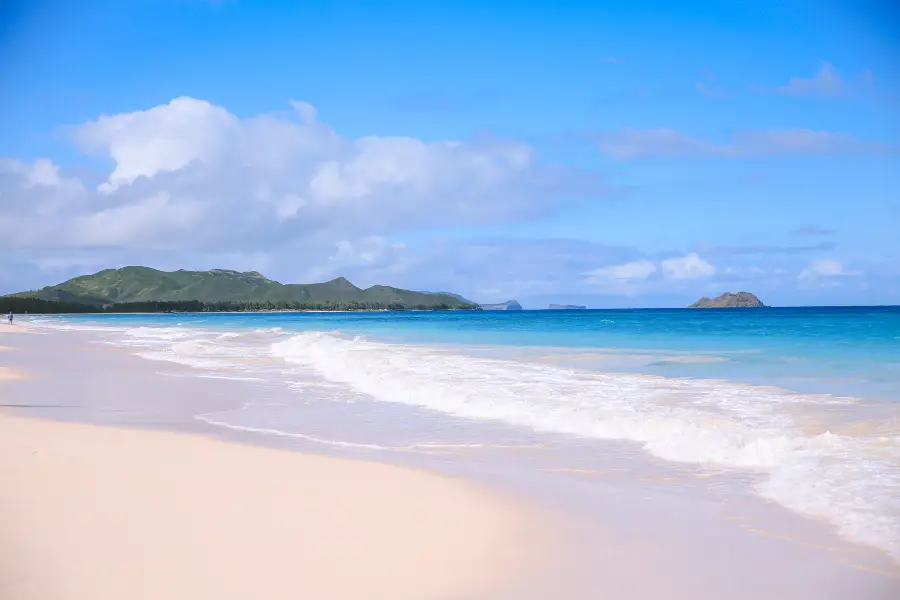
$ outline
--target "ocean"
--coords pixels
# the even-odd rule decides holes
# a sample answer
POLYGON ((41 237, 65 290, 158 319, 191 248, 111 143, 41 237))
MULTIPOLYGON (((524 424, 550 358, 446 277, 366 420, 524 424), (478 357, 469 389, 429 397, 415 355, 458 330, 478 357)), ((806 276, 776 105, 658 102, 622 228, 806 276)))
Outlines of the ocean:
POLYGON ((750 493, 803 515, 824 520, 847 540, 879 548, 900 562, 900 307, 839 307, 714 310, 586 310, 582 311, 295 313, 95 315, 28 318, 37 327, 90 331, 97 342, 125 348, 160 365, 178 363, 191 367, 190 375, 254 382, 261 390, 238 409, 196 415, 196 419, 214 426, 262 435, 291 437, 324 447, 352 448, 373 452, 417 452, 431 454, 552 446, 589 466, 600 450, 590 443, 605 440, 628 442, 651 458, 694 470, 734 474, 733 485, 744 485, 750 493))

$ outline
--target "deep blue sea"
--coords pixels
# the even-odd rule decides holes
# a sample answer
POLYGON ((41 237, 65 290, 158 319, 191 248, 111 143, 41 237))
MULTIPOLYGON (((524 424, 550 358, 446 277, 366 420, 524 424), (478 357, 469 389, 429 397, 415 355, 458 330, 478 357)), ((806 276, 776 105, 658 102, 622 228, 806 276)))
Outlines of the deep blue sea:
POLYGON ((148 359, 190 366, 198 376, 251 380, 283 387, 289 394, 248 399, 241 410, 197 416, 201 420, 225 427, 364 448, 454 447, 514 444, 545 434, 573 440, 621 440, 636 443, 648 454, 675 463, 755 475, 755 493, 795 511, 827 520, 848 539, 879 547, 900 561, 900 307, 844 307, 705 310, 642 310, 187 314, 32 317, 38 327, 93 331, 102 342, 125 347, 148 359))

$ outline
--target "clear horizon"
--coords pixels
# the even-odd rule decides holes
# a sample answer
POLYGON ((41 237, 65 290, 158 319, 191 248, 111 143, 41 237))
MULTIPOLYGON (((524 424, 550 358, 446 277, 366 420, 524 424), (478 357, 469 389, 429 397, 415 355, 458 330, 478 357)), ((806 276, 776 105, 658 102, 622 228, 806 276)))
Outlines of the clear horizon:
POLYGON ((0 294, 44 287, 80 275, 133 264, 165 270, 252 269, 281 282, 311 283, 343 276, 362 288, 377 284, 413 290, 449 291, 485 304, 515 299, 528 309, 571 303, 596 308, 675 308, 728 291, 753 293, 769 306, 900 305, 900 78, 900 12, 887 2, 800 1, 754 3, 637 1, 621 7, 606 3, 543 1, 514 6, 480 2, 321 2, 298 5, 205 0, 72 3, 16 0, 0 6, 0 74, 8 92, 0 101, 0 247, 4 252, 0 294))
MULTIPOLYGON (((764 303, 764 308, 889 308, 900 307, 898 304, 804 304, 770 305, 757 296, 757 299, 764 303)), ((480 305, 498 305, 510 302, 519 302, 514 297, 501 301, 481 301, 476 298, 467 298, 451 290, 436 290, 412 289, 412 291, 431 294, 447 294, 459 296, 468 301, 480 305)), ((605 307, 584 306, 586 310, 631 310, 654 309, 666 310, 686 308, 690 306, 635 306, 605 307)), ((359 286, 343 276, 338 276, 326 281, 301 282, 272 280, 284 285, 295 284, 306 285, 328 283, 338 280, 343 280, 360 289, 364 289, 384 284, 372 284, 372 286, 359 286)), ((549 305, 572 306, 576 304, 569 302, 556 302, 552 300, 552 296, 547 296, 551 298, 544 306, 521 304, 524 310, 548 310, 549 305)), ((728 294, 749 293, 745 290, 734 289, 736 290, 727 290, 710 298, 714 299, 718 296, 728 294)), ((254 270, 238 272, 244 274, 254 273, 270 279, 266 275, 254 270)), ((226 271, 231 269, 212 268, 207 271, 226 271)), ((143 267, 143 265, 129 265, 120 268, 137 267, 143 267)), ((36 291, 40 288, 25 290, 17 290, 21 292, 36 291)), ((697 297, 692 303, 705 298, 706 297, 697 297)), ((55 284, 41 287, 51 287, 55 284)))

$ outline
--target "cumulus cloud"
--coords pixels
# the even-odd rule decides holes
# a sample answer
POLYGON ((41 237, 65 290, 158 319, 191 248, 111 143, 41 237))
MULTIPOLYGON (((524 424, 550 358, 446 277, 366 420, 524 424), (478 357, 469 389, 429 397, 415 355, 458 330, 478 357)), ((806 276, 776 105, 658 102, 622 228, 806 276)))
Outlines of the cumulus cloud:
POLYGON ((30 164, 10 159, 0 158, 0 174, 6 174, 8 178, 19 177, 23 188, 31 188, 41 186, 57 186, 61 184, 62 180, 59 174, 59 168, 47 159, 39 159, 30 164))
POLYGON ((820 61, 819 69, 813 75, 806 77, 795 76, 791 77, 786 84, 770 87, 755 85, 751 87, 757 91, 780 94, 797 97, 818 98, 846 98, 860 95, 870 89, 875 82, 875 75, 870 69, 864 69, 857 78, 848 80, 841 75, 832 63, 825 61, 820 61))
POLYGON ((813 262, 799 274, 798 279, 802 281, 809 282, 827 279, 856 276, 860 275, 859 271, 846 270, 842 262, 834 259, 820 259, 813 262))
POLYGON ((426 242, 400 245, 395 241, 350 242, 352 253, 333 245, 332 255, 356 256, 347 265, 333 271, 334 276, 343 275, 355 282, 386 284, 415 289, 438 291, 449 290, 480 302, 497 302, 514 298, 522 301, 540 294, 555 294, 563 300, 571 295, 592 290, 577 275, 601 265, 619 264, 639 258, 637 249, 569 239, 519 239, 489 238, 463 241, 451 239, 434 238, 426 242), (366 265, 357 255, 366 249, 374 254, 372 262, 366 265))
POLYGON ((730 266, 725 268, 723 272, 724 275, 740 276, 755 275, 759 275, 765 272, 762 268, 755 266, 743 267, 736 267, 730 266))
POLYGON ((597 148, 603 154, 617 159, 695 157, 700 156, 734 158, 746 158, 772 156, 879 154, 896 152, 897 148, 891 144, 861 140, 846 134, 804 129, 737 131, 729 142, 719 143, 666 128, 640 129, 626 127, 618 131, 586 134, 596 140, 597 148))
POLYGON ((357 241, 344 239, 337 241, 334 245, 334 251, 326 260, 307 271, 307 279, 311 281, 327 280, 351 272, 360 274, 362 278, 356 283, 364 286, 381 282, 371 281, 373 273, 378 272, 383 278, 388 271, 401 272, 406 258, 403 252, 406 248, 405 243, 393 241, 381 236, 370 236, 357 241))
POLYGON ((716 273, 716 268, 696 253, 692 253, 679 257, 668 258, 657 263, 647 259, 636 260, 592 269, 582 273, 584 282, 607 293, 631 295, 652 290, 662 284, 667 285, 673 282, 710 277, 716 273))
POLYGON ((775 92, 797 96, 836 96, 842 94, 846 89, 846 85, 832 63, 821 61, 819 70, 811 77, 791 77, 787 84, 775 88, 775 92))
POLYGON ((697 253, 691 253, 682 257, 668 259, 661 262, 661 267, 663 272, 667 278, 675 280, 681 280, 708 277, 716 273, 716 268, 711 264, 702 259, 697 253))
POLYGON ((424 141, 403 136, 346 138, 319 121, 314 106, 294 101, 290 113, 240 118, 221 107, 199 99, 183 97, 147 110, 103 116, 68 130, 79 149, 111 160, 115 166, 97 189, 65 175, 57 165, 43 159, 30 163, 9 159, 0 162, 0 248, 115 248, 207 251, 239 249, 252 253, 296 243, 332 248, 335 240, 385 236, 399 229, 424 226, 476 225, 532 217, 561 209, 574 196, 598 195, 604 192, 594 177, 586 172, 543 164, 527 143, 483 137, 471 140, 424 141))
POLYGON ((593 269, 583 273, 584 282, 607 293, 629 295, 636 294, 645 289, 644 282, 658 270, 656 265, 651 261, 645 259, 593 269))
POLYGON ((591 270, 584 274, 588 283, 603 283, 613 280, 644 280, 657 271, 656 265, 652 262, 648 260, 639 260, 617 265, 609 266, 591 270))
POLYGON ((105 115, 73 129, 73 138, 83 150, 109 156, 117 164, 107 182, 100 186, 101 191, 112 192, 140 177, 152 177, 159 173, 176 171, 185 167, 194 161, 202 161, 215 164, 233 147, 232 139, 239 134, 240 120, 225 109, 193 98, 180 97, 165 105, 159 105, 148 110, 109 116, 105 115))

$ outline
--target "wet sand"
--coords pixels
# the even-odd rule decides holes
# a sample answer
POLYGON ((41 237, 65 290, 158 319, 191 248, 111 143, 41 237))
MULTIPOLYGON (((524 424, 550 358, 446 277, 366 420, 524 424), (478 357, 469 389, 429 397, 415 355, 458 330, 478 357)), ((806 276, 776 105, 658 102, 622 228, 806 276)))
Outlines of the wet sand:
POLYGON ((105 427, 4 417, 0 420, 0 476, 15 483, 0 490, 2 582, 34 584, 13 598, 193 597, 438 598, 501 600, 666 598, 700 600, 775 598, 891 600, 900 596, 900 573, 890 560, 874 550, 843 542, 824 525, 759 501, 736 498, 725 504, 683 491, 689 475, 639 458, 623 444, 603 444, 604 454, 585 464, 545 448, 511 451, 516 461, 503 463, 499 449, 491 458, 376 455, 413 469, 366 461, 320 457, 283 439, 226 431, 196 421, 190 415, 240 404, 242 396, 262 394, 257 384, 167 375, 191 375, 191 368, 136 358, 127 350, 95 343, 82 333, 58 332, 32 336, 4 336, 0 328, 0 345, 13 347, 0 356, 8 380, 0 382, 0 403, 6 413, 116 426, 105 427), (363 592, 350 584, 358 576, 369 581, 363 592), (65 585, 88 595, 58 595, 65 585), (211 437, 257 444, 261 447, 217 441, 211 437))

